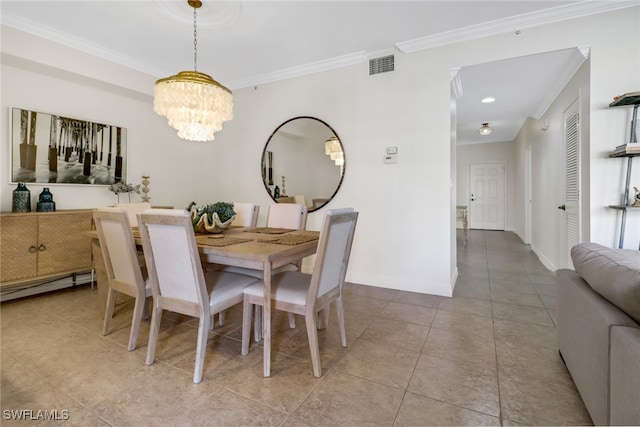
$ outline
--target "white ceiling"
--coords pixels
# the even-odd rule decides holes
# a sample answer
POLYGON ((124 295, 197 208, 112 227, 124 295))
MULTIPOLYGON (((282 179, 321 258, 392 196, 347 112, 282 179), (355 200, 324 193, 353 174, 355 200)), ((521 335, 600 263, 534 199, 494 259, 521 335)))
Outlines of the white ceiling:
MULTIPOLYGON (((552 1, 526 0, 496 1, 304 1, 233 1, 203 0, 204 6, 198 10, 198 70, 209 74, 232 90, 361 62, 381 54, 409 52, 493 34, 522 31, 547 22, 637 5, 639 0, 552 1)), ((193 11, 184 0, 97 1, 93 0, 60 1, 2 0, 0 4, 0 21, 5 24, 162 78, 193 67, 193 11)), ((540 113, 548 94, 556 90, 560 80, 584 58, 577 49, 562 51, 460 69, 458 84, 463 94, 458 103, 458 139, 460 143, 478 142, 477 129, 483 121, 489 121, 495 132, 480 141, 511 140, 526 118, 540 113), (477 98, 492 95, 497 101, 490 105, 480 104, 477 98)))

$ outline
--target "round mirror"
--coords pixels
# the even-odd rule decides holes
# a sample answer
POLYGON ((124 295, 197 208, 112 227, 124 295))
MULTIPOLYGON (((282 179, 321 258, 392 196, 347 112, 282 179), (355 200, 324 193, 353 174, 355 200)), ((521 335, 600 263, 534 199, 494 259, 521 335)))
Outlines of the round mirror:
POLYGON ((261 164, 263 181, 265 188, 273 200, 280 203, 300 203, 306 205, 310 213, 325 205, 335 196, 343 180, 345 165, 345 158, 342 143, 334 130, 325 122, 317 118, 301 116, 293 118, 283 123, 271 134, 263 150, 261 164))

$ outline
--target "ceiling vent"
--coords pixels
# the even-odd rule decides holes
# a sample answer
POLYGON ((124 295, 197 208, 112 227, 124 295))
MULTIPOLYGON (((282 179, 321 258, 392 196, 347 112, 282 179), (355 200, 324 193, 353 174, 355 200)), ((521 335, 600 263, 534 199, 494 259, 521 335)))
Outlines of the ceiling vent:
POLYGON ((392 54, 386 56, 375 58, 369 60, 369 75, 374 75, 382 73, 394 71, 394 55, 392 54))

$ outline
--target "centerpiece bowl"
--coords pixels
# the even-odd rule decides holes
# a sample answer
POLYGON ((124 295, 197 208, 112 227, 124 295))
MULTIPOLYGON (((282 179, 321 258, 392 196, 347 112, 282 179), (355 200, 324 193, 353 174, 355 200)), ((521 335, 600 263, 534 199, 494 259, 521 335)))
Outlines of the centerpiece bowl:
POLYGON ((195 233, 219 233, 230 226, 235 218, 235 212, 233 209, 233 203, 221 202, 217 202, 215 203, 206 205, 199 208, 191 208, 191 214, 192 222, 195 233))

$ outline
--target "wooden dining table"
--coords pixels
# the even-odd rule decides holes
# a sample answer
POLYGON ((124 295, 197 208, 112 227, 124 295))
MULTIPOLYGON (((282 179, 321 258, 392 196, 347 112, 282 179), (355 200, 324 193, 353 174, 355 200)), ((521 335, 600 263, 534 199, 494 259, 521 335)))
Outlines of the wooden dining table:
MULTIPOLYGON (((263 271, 264 294, 262 328, 264 356, 264 376, 269 378, 271 365, 271 303, 270 299, 272 271, 281 266, 291 263, 295 263, 316 252, 320 233, 316 231, 301 230, 303 231, 262 227, 239 227, 225 230, 219 234, 196 234, 196 242, 203 261, 210 263, 250 268, 263 271)), ((106 274, 96 230, 85 233, 92 239, 93 256, 99 293, 106 303, 106 274)), ((134 229, 134 239, 141 248, 141 239, 134 229)))

